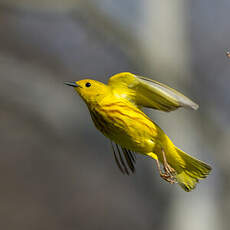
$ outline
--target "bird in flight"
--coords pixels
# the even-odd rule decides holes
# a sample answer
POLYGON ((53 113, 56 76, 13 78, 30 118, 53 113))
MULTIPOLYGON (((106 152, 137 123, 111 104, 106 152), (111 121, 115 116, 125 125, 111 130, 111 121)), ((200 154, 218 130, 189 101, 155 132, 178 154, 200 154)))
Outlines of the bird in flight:
POLYGON ((116 163, 118 167, 123 174, 129 174, 135 172, 135 164, 136 158, 135 153, 139 153, 152 158, 155 160, 160 175, 163 179, 172 184, 177 183, 187 192, 193 190, 199 180, 207 177, 211 170, 210 166, 178 149, 160 127, 147 116, 141 109, 143 107, 151 108, 162 111, 169 112, 181 107, 190 108, 196 110, 199 106, 191 100, 176 90, 154 80, 127 72, 121 72, 109 78, 108 85, 91 79, 86 79, 74 82, 65 82, 66 85, 73 87, 85 102, 89 110, 92 119, 97 129, 110 139, 116 163))

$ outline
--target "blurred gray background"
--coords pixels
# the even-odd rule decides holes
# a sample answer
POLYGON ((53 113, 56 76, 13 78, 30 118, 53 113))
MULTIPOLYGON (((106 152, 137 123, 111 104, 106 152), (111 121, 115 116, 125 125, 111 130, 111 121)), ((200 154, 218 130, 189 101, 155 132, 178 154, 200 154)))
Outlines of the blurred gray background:
POLYGON ((51 230, 132 229, 202 230, 229 229, 230 218, 230 140, 230 61, 223 52, 230 47, 230 31, 229 22, 230 0, 205 0, 201 1, 163 0, 116 0, 62 0, 0 0, 0 147, 0 229, 9 230, 34 230, 47 229, 51 230), (74 90, 64 85, 64 81, 79 80, 87 77, 106 82, 111 75, 123 71, 127 71, 153 78, 179 90, 201 105, 197 112, 183 109, 170 113, 147 110, 148 115, 160 125, 178 147, 213 166, 212 174, 198 185, 196 190, 187 194, 178 186, 168 184, 159 177, 154 161, 138 155, 136 175, 127 177, 121 174, 115 164, 109 142, 93 125, 86 107, 74 90))

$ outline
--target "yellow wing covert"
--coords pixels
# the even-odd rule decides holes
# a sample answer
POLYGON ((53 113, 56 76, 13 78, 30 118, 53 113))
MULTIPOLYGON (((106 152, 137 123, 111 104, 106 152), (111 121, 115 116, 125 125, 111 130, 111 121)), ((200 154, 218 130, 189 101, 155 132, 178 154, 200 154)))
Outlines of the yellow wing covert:
POLYGON ((151 108, 168 112, 172 111, 180 107, 190 108, 196 110, 199 106, 194 102, 182 94, 175 90, 163 84, 151 79, 140 76, 138 76, 128 72, 124 72, 115 75, 110 78, 108 84, 112 89, 115 95, 122 97, 127 99, 139 107, 139 106, 151 108))

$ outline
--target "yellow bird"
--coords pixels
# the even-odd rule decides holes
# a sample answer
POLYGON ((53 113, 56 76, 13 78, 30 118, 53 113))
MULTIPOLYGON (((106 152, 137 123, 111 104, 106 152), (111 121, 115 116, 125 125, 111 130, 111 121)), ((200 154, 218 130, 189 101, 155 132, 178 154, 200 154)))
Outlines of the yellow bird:
POLYGON ((157 166, 161 177, 170 183, 177 183, 187 192, 195 188, 198 181, 204 178, 212 171, 210 166, 190 156, 176 147, 160 127, 149 118, 146 114, 141 111, 141 107, 146 107, 168 112, 172 111, 180 107, 185 107, 197 110, 198 105, 182 94, 171 88, 163 84, 153 80, 127 72, 123 72, 110 77, 107 85, 94 80, 86 79, 75 82, 65 82, 65 84, 73 87, 86 103, 96 128, 111 140, 115 160, 121 172, 128 174, 135 171, 134 165, 135 161, 135 153, 143 154, 156 160, 157 166), (164 166, 162 170, 160 163, 164 166), (124 159, 122 156, 123 151, 124 159))

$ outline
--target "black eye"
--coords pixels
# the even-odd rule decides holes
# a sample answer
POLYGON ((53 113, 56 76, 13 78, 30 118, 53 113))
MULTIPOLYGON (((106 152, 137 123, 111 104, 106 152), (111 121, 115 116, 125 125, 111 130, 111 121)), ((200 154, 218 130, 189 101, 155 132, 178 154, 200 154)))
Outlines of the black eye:
POLYGON ((90 87, 91 85, 88 81, 85 85, 86 87, 90 87))

